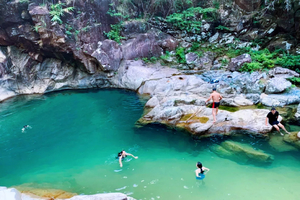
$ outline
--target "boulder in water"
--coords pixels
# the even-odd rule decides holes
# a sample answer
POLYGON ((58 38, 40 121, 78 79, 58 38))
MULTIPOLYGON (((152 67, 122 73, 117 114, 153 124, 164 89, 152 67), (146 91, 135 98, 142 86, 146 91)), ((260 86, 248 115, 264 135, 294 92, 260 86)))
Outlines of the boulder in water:
POLYGON ((219 156, 235 160, 236 162, 245 163, 265 164, 269 164, 273 162, 274 159, 272 155, 266 153, 260 150, 256 150, 251 146, 247 144, 243 144, 238 142, 230 141, 227 141, 223 142, 219 145, 212 145, 211 150, 219 156))
POLYGON ((277 151, 280 152, 297 151, 297 150, 298 149, 293 146, 285 142, 283 137, 278 135, 274 135, 270 137, 269 143, 272 148, 277 151))
POLYGON ((298 149, 300 149, 300 132, 296 133, 298 132, 291 132, 290 134, 286 134, 283 139, 286 142, 292 145, 298 149))

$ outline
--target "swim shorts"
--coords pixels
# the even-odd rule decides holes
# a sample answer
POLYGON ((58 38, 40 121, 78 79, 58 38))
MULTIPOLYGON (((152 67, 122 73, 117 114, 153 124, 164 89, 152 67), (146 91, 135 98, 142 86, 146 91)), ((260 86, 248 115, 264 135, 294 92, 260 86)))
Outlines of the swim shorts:
POLYGON ((213 102, 212 107, 213 108, 218 108, 220 104, 220 102, 213 102))
POLYGON ((280 123, 277 121, 275 121, 269 124, 273 126, 274 125, 278 125, 280 123))

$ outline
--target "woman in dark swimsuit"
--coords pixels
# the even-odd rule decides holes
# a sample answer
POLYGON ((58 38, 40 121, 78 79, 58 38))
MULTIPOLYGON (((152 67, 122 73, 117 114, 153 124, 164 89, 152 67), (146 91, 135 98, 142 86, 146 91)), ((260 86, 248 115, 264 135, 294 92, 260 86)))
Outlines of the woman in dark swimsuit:
POLYGON ((136 159, 138 159, 138 157, 136 157, 133 155, 129 153, 126 153, 123 149, 122 151, 118 153, 118 157, 120 166, 121 168, 123 166, 122 161, 126 156, 131 156, 136 159))
POLYGON ((196 179, 201 180, 203 180, 205 178, 205 174, 209 171, 209 169, 205 167, 203 167, 201 162, 197 162, 196 165, 197 169, 195 171, 196 175, 196 179))

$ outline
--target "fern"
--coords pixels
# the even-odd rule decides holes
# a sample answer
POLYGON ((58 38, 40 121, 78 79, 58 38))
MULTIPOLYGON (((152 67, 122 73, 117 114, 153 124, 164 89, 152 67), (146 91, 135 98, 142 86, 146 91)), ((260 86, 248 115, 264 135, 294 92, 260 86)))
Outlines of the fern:
POLYGON ((69 7, 63 8, 65 5, 65 3, 60 3, 62 2, 56 4, 52 4, 50 7, 50 10, 51 8, 50 12, 49 12, 52 18, 51 17, 51 21, 55 22, 59 22, 57 23, 62 24, 62 22, 61 17, 64 16, 64 13, 71 13, 69 12, 74 11, 74 7, 69 7))

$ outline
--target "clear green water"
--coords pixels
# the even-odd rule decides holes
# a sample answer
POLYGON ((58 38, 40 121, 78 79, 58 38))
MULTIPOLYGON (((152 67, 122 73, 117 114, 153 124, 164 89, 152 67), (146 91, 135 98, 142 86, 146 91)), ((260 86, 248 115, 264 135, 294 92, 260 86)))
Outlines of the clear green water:
MULTIPOLYGON (((186 134, 158 126, 149 126, 139 129, 134 127, 134 123, 142 114, 143 106, 137 96, 132 92, 117 90, 87 91, 54 93, 42 96, 24 96, 7 101, 1 104, 0 113, 0 185, 13 186, 28 183, 36 187, 57 188, 80 194, 90 194, 106 192, 121 192, 129 194, 137 199, 163 199, 167 200, 180 199, 195 200, 199 199, 212 200, 220 199, 241 200, 265 199, 280 200, 285 199, 294 200, 299 199, 300 152, 278 153, 271 149, 267 142, 263 139, 244 137, 235 137, 234 140, 251 144, 256 148, 260 148, 275 156, 275 161, 269 166, 248 165, 240 164, 217 156, 208 149, 211 144, 221 142, 223 138, 213 138, 203 141, 194 141, 186 134), (136 160, 125 160, 122 172, 114 156, 122 149, 140 157, 136 160), (211 169, 203 182, 195 179, 194 171, 196 161, 201 161, 207 167, 211 169), (22 134, 21 129, 24 124, 30 124, 33 128, 22 134)), ((292 128, 300 130, 296 125, 292 128)))

